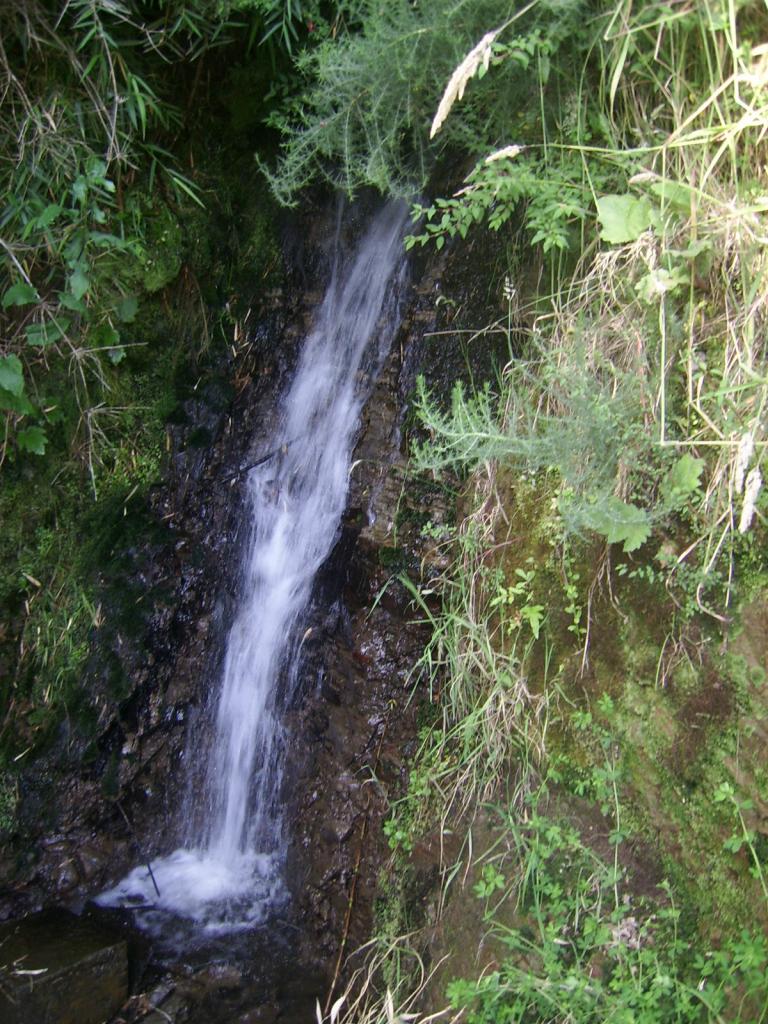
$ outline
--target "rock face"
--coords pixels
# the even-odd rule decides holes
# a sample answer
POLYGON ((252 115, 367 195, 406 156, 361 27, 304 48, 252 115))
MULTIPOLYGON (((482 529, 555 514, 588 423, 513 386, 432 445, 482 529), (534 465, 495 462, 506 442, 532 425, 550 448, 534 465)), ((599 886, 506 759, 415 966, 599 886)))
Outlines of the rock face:
POLYGON ((124 1003, 128 994, 128 969, 127 946, 125 938, 93 922, 61 911, 36 915, 0 926, 0 1019, 7 1024, 99 1024, 113 1015, 124 1003))
POLYGON ((345 954, 357 949, 370 936, 381 866, 389 852, 382 826, 389 799, 401 791, 406 781, 405 764, 414 747, 417 717, 425 696, 416 668, 428 634, 398 576, 407 570, 416 575, 434 563, 430 546, 420 535, 420 522, 445 515, 443 498, 435 491, 425 503, 424 496, 405 493, 405 458, 401 450, 402 427, 416 364, 412 353, 429 321, 418 317, 421 295, 415 288, 402 327, 365 411, 361 435, 354 456, 349 502, 340 540, 318 582, 312 628, 304 663, 305 697, 293 717, 294 749, 306 752, 294 764, 288 795, 294 824, 290 872, 302 921, 302 959, 330 970, 329 985, 345 954))

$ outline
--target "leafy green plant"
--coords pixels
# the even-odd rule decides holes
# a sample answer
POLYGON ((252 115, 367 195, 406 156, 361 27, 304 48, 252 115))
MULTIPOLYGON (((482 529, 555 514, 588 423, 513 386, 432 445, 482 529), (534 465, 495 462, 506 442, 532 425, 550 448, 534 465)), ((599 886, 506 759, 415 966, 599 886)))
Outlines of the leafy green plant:
MULTIPOLYGON (((757 3, 744 3, 738 19, 728 5, 710 0, 687 12, 671 12, 668 6, 648 0, 605 12, 598 20, 601 30, 568 99, 576 98, 578 116, 568 118, 564 102, 555 133, 542 118, 541 150, 509 145, 485 157, 457 195, 416 210, 427 215, 426 231, 412 242, 465 234, 469 224, 482 220, 494 229, 524 202, 523 217, 531 218, 540 200, 544 208, 542 222, 554 235, 538 231, 532 239, 550 249, 565 248, 568 236, 558 232, 562 216, 577 218, 581 250, 592 254, 576 270, 558 258, 550 277, 562 328, 549 335, 556 346, 587 320, 601 324, 606 339, 614 316, 626 325, 629 308, 637 306, 637 342, 661 370, 647 382, 659 393, 652 418, 662 445, 676 446, 683 458, 663 483, 661 496, 668 511, 681 511, 692 498, 697 511, 704 576, 713 571, 723 552, 732 559, 734 530, 746 533, 754 519, 755 501, 762 485, 754 444, 766 442, 754 411, 764 409, 768 395, 764 370, 744 376, 742 370, 755 364, 756 297, 764 279, 754 234, 766 214, 747 154, 755 158, 763 145, 764 91, 754 72, 754 49, 765 15, 757 3), (549 203, 546 190, 563 174, 583 189, 572 208, 549 203), (589 279, 598 277, 610 301, 596 304, 589 279), (722 219, 728 194, 736 201, 733 219, 722 219), (658 74, 661 66, 671 70, 673 86, 666 88, 658 74), (590 96, 587 83, 598 70, 599 86, 590 96), (743 494, 740 516, 734 513, 734 498, 743 494), (538 161, 542 169, 531 177, 529 161, 538 161), (713 143, 718 131, 729 143, 713 143), (619 285, 604 273, 609 266, 619 285)), ((595 529, 630 552, 647 538, 650 524, 636 504, 619 495, 586 515, 595 529)), ((697 598, 700 609, 707 610, 701 590, 697 598)), ((557 193, 569 194, 561 181, 557 193)))
POLYGON ((497 892, 506 888, 506 880, 504 875, 492 864, 485 864, 483 867, 480 880, 474 885, 473 890, 476 896, 481 899, 487 900, 497 892))
POLYGON ((428 395, 422 380, 417 385, 417 411, 431 439, 415 447, 414 460, 417 467, 435 471, 445 467, 473 468, 491 457, 528 474, 544 470, 560 483, 559 511, 566 530, 577 535, 588 530, 603 535, 608 543, 622 543, 625 551, 633 551, 649 538, 654 511, 623 499, 614 492, 633 474, 642 479, 650 460, 650 444, 642 435, 643 398, 636 379, 609 367, 603 380, 594 381, 587 369, 559 366, 554 355, 542 347, 540 359, 516 360, 509 366, 498 399, 487 388, 468 397, 461 383, 455 386, 449 411, 441 411, 428 395))
POLYGON ((534 569, 523 569, 517 568, 514 575, 518 578, 516 583, 506 586, 500 581, 497 587, 497 594, 489 602, 489 608, 510 607, 517 606, 517 616, 528 625, 533 635, 534 640, 538 640, 541 626, 545 618, 546 609, 544 605, 533 603, 532 590, 536 574, 534 569), (516 603, 517 598, 523 599, 516 603))
MULTIPOLYGON (((476 892, 493 924, 495 962, 478 978, 459 978, 448 989, 454 1010, 470 1021, 763 1022, 768 1014, 765 937, 744 929, 740 892, 765 888, 763 847, 750 797, 728 774, 712 797, 711 777, 722 780, 724 748, 744 773, 743 749, 708 742, 711 731, 729 735, 735 713, 727 675, 710 682, 707 653, 726 640, 740 575, 752 578, 765 530, 765 414, 768 391, 764 337, 766 204, 759 169, 766 163, 765 6, 752 0, 673 5, 656 0, 598 6, 575 32, 570 62, 527 22, 513 29, 527 40, 529 94, 522 103, 512 83, 524 60, 502 52, 501 18, 480 24, 442 80, 451 104, 433 104, 439 140, 459 149, 465 162, 440 195, 419 199, 411 244, 457 248, 465 236, 480 249, 480 230, 520 224, 533 257, 519 251, 504 283, 510 362, 493 386, 457 386, 446 403, 419 386, 416 403, 422 431, 414 464, 432 475, 447 471, 460 479, 465 520, 457 525, 454 565, 430 588, 442 597, 442 611, 429 611, 433 637, 423 664, 444 721, 438 744, 448 752, 440 826, 463 835, 482 798, 504 802, 506 786, 515 797, 501 813, 498 840, 476 868, 476 892), (633 838, 654 848, 670 877, 654 895, 633 878, 633 838), (507 102, 506 125, 482 138, 476 122, 490 81, 507 102), (540 644, 521 642, 528 629, 509 629, 523 602, 551 608, 540 644), (697 857, 712 867, 712 892, 695 891, 683 876, 697 857), (519 508, 523 481, 531 481, 540 507, 534 517, 519 508), (643 816, 639 807, 663 792, 663 810, 643 816), (556 524, 545 547, 538 531, 543 520, 556 524), (537 771, 549 774, 546 792, 537 793, 537 771), (574 658, 567 638, 579 640, 582 658, 574 658), (590 828, 575 827, 584 803, 590 828), (520 550, 537 554, 530 570, 520 550)), ((354 148, 359 173, 341 181, 371 181, 360 148, 354 148)), ((383 188, 402 189, 404 174, 378 177, 383 188)))
POLYGON ((569 250, 579 242, 585 224, 592 216, 592 200, 595 188, 607 187, 617 172, 611 165, 590 167, 588 177, 583 161, 577 154, 563 149, 554 154, 527 152, 515 145, 503 148, 489 155, 473 169, 457 197, 436 200, 429 206, 415 205, 412 212, 414 221, 423 221, 423 233, 407 237, 406 248, 433 242, 439 250, 448 238, 465 237, 473 224, 483 223, 493 231, 499 231, 520 209, 532 246, 540 246, 545 255, 569 250))
POLYGON ((14 823, 17 800, 17 794, 15 781, 9 772, 0 769, 0 835, 11 831, 14 823))
POLYGON ((410 831, 399 822, 397 817, 393 815, 384 822, 383 829, 384 834, 387 838, 388 844, 390 848, 393 852, 400 850, 407 852, 411 851, 413 847, 413 842, 410 835, 410 831))

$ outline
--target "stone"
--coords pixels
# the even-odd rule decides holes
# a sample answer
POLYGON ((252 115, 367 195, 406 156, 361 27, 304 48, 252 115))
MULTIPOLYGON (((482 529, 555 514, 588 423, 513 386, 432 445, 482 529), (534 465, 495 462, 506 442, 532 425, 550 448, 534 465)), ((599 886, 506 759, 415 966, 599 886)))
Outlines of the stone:
POLYGON ((85 843, 79 846, 76 855, 76 861, 82 881, 89 882, 100 874, 110 859, 112 852, 112 844, 104 838, 100 843, 85 843))
POLYGON ((9 1024, 100 1024, 118 1011, 128 997, 128 967, 126 940, 102 925, 61 910, 52 910, 0 925, 0 1021, 9 1024))
POLYGON ((217 963, 195 973, 195 981, 202 985, 206 990, 235 990, 241 987, 243 980, 242 972, 233 964, 217 963))
POLYGON ((62 861, 54 870, 53 877, 57 892, 63 894, 73 889, 78 883, 80 879, 76 861, 71 856, 62 861))
POLYGON ((141 1018, 142 1024, 174 1024, 177 1020, 186 1019, 189 1004, 180 993, 173 993, 162 1001, 162 1005, 158 1002, 151 1002, 149 1014, 141 1018))

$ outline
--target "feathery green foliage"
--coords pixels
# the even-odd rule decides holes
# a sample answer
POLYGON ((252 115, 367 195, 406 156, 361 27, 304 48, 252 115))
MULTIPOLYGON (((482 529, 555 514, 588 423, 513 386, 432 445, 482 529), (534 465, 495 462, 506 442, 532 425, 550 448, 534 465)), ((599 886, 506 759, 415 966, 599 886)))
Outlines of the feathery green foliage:
POLYGON ((460 153, 479 154, 505 135, 510 110, 516 110, 526 138, 539 118, 539 85, 553 75, 552 87, 556 89, 554 56, 566 40, 571 44, 587 5, 578 0, 530 5, 524 10, 509 0, 435 0, 425 5, 396 0, 385 5, 369 0, 356 6, 359 29, 342 38, 330 38, 298 59, 297 68, 307 81, 307 87, 272 121, 285 135, 284 151, 276 170, 269 175, 275 193, 282 202, 295 203, 298 192, 314 179, 325 180, 352 193, 369 184, 388 194, 411 196, 425 186, 437 152, 447 145, 460 153), (428 144, 429 127, 443 84, 459 61, 486 31, 506 25, 509 39, 495 44, 494 75, 473 82, 462 102, 462 117, 449 120, 435 147, 428 144))

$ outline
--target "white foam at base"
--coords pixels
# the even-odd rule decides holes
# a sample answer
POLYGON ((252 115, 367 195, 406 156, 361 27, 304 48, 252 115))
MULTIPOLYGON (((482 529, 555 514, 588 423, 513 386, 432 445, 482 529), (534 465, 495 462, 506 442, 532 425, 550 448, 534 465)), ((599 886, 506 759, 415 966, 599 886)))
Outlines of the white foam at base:
POLYGON ((159 897, 146 864, 135 868, 116 886, 100 894, 96 899, 97 905, 142 910, 140 925, 150 931, 158 929, 170 916, 190 920, 208 936, 243 930, 257 926, 263 922, 268 912, 282 901, 284 890, 275 856, 248 852, 224 862, 204 850, 179 849, 167 857, 150 862, 159 893, 159 897))

